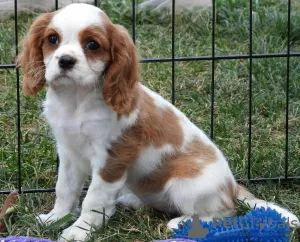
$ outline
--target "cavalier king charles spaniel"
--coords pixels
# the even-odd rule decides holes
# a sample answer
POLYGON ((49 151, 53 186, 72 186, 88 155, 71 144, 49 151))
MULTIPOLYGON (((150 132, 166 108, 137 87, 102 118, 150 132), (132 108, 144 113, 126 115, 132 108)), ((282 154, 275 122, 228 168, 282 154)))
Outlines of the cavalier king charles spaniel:
POLYGON ((87 176, 91 176, 91 182, 82 205, 81 214, 74 224, 62 232, 61 241, 77 240, 84 241, 95 227, 103 225, 103 215, 94 211, 104 211, 108 218, 114 214, 116 204, 120 203, 137 209, 144 206, 150 206, 160 211, 179 215, 168 223, 169 228, 177 227, 178 223, 189 218, 194 214, 198 214, 202 220, 209 220, 236 215, 236 200, 242 200, 252 207, 271 207, 289 218, 291 227, 299 225, 299 219, 287 210, 277 205, 258 199, 236 182, 227 162, 222 153, 212 141, 181 112, 162 97, 139 82, 139 58, 134 44, 125 28, 112 22, 106 14, 98 8, 87 4, 72 4, 60 10, 42 15, 36 19, 23 43, 23 49, 18 58, 18 63, 24 72, 23 89, 26 95, 34 96, 47 84, 46 98, 43 104, 43 113, 51 127, 55 137, 60 161, 54 209, 47 214, 38 215, 39 220, 43 222, 55 221, 72 212, 78 207, 84 181, 87 176))

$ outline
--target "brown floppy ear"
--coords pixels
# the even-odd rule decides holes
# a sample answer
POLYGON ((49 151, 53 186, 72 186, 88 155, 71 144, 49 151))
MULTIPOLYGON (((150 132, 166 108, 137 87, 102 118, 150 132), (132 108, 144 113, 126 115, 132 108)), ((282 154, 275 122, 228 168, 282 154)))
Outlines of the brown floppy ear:
POLYGON ((22 69, 24 74, 23 83, 23 92, 30 96, 35 96, 39 90, 43 88, 45 84, 45 68, 43 60, 42 46, 43 42, 44 34, 45 30, 52 19, 53 13, 45 13, 36 19, 32 25, 27 36, 23 42, 23 48, 22 52, 18 55, 17 59, 17 63, 22 69))
POLYGON ((136 49, 133 42, 126 29, 119 25, 114 25, 112 24, 108 32, 110 33, 111 53, 111 60, 104 75, 103 97, 107 105, 111 105, 114 111, 118 113, 128 113, 132 108, 134 101, 135 95, 135 87, 138 82, 139 78, 139 60, 136 49))

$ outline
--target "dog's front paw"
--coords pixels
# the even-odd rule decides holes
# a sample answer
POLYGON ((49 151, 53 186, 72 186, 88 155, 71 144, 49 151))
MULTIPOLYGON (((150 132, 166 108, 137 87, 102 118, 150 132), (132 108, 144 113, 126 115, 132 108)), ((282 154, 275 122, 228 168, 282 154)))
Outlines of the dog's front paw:
POLYGON ((59 241, 63 242, 76 241, 85 241, 87 238, 90 232, 82 228, 75 226, 77 225, 73 225, 63 231, 60 237, 59 241))
POLYGON ((53 212, 51 212, 47 214, 41 214, 36 217, 36 218, 40 223, 49 224, 56 221, 62 217, 64 216, 60 216, 53 212))

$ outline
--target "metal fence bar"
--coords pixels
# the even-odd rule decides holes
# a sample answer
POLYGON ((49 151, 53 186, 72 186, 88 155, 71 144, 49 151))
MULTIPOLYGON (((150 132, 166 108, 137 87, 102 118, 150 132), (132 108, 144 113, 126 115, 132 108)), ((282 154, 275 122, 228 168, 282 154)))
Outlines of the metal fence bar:
POLYGON ((135 0, 132 0, 132 38, 135 45, 136 39, 136 4, 135 0))
MULTIPOLYGON (((176 57, 175 56, 174 61, 192 61, 207 60, 207 61, 215 59, 216 60, 225 60, 250 59, 250 57, 253 59, 275 58, 283 57, 287 57, 287 53, 274 53, 254 54, 252 52, 252 56, 249 55, 251 54, 233 55, 217 55, 213 58, 212 56, 208 56, 180 57, 176 57)), ((141 63, 166 62, 171 62, 173 58, 146 58, 141 60, 141 63)), ((291 52, 289 56, 292 57, 300 57, 300 52, 291 52)))
POLYGON ((251 178, 251 168, 252 148, 252 83, 253 63, 253 20, 252 16, 253 8, 252 0, 249 0, 250 5, 249 8, 249 57, 249 118, 248 143, 248 156, 247 173, 247 177, 249 181, 251 178))
POLYGON ((216 1, 214 0, 212 0, 212 51, 211 72, 211 98, 210 117, 210 136, 212 140, 214 136, 214 110, 215 92, 215 32, 216 14, 216 1))
MULTIPOLYGON (((286 53, 274 53, 256 54, 252 54, 252 59, 260 59, 275 58, 279 58, 296 57, 300 57, 300 52, 290 52, 290 56, 286 53)), ((208 61, 213 60, 212 56, 196 56, 192 57, 174 57, 174 61, 176 62, 187 61, 208 61)), ((250 59, 250 55, 248 54, 244 54, 242 55, 216 55, 214 58, 216 60, 231 60, 246 59, 250 59)), ((172 58, 145 58, 140 61, 142 63, 155 63, 172 62, 172 58)), ((16 68, 16 64, 0 64, 0 69, 12 69, 16 68)))
MULTIPOLYGON (((284 176, 280 177, 264 178, 251 178, 250 180, 246 179, 237 179, 237 182, 243 182, 260 183, 264 183, 269 181, 278 182, 288 182, 299 181, 300 177, 300 176, 293 176, 285 178, 284 176)), ((55 192, 55 188, 34 188, 32 189, 23 189, 22 192, 23 194, 34 193, 40 193, 51 192, 55 192)), ((11 193, 11 190, 0 190, 0 195, 7 194, 11 193)), ((83 191, 89 190, 87 186, 83 188, 83 191)))
POLYGON ((289 156, 289 96, 290 76, 290 53, 291 29, 291 0, 288 0, 288 34, 287 39, 288 37, 287 44, 287 73, 286 92, 286 113, 285 128, 286 132, 285 143, 285 177, 288 177, 288 173, 289 159, 288 154, 289 156))
MULTIPOLYGON (((60 162, 58 154, 57 153, 56 160, 56 170, 57 174, 58 174, 60 162)), ((58 0, 55 0, 55 9, 58 10, 58 0)))
MULTIPOLYGON (((22 173, 21 154, 21 124, 20 105, 20 85, 19 74, 19 70, 20 69, 16 68, 16 80, 17 88, 16 92, 17 98, 17 149, 18 157, 17 155, 18 167, 18 190, 20 194, 22 191, 22 173)), ((17 0, 14 0, 14 18, 15 38, 15 54, 17 57, 18 53, 18 22, 17 13, 18 7, 17 0)))
POLYGON ((16 68, 16 64, 0 64, 0 69, 12 69, 16 68))
POLYGON ((175 57, 175 4, 176 4, 175 0, 172 0, 172 16, 171 20, 172 26, 172 34, 171 38, 172 42, 171 47, 171 57, 172 65, 171 69, 172 73, 171 79, 172 77, 172 104, 175 104, 175 59, 174 61, 175 57))

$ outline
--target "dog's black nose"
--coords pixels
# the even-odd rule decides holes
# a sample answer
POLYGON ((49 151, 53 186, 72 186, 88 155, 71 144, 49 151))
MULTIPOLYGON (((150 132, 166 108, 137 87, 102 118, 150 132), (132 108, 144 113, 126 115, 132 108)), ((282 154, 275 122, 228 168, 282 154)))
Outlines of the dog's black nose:
POLYGON ((71 56, 67 55, 62 55, 64 56, 61 56, 58 62, 59 66, 63 69, 68 69, 72 68, 75 64, 76 63, 76 59, 71 56))

